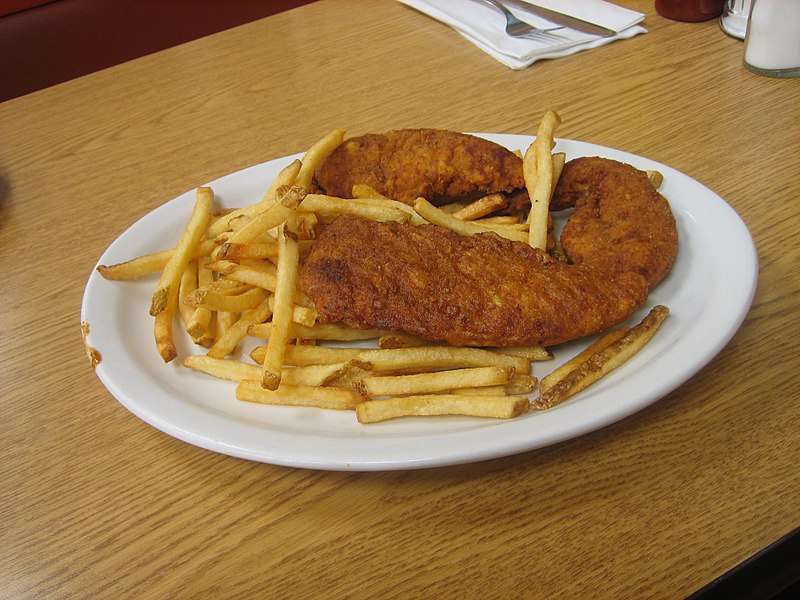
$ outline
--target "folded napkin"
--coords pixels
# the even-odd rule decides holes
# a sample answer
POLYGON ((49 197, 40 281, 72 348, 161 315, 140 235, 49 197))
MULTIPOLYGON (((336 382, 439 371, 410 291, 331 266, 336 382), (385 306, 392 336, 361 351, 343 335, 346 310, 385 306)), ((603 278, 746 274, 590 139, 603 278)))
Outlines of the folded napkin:
MULTIPOLYGON (((513 69, 522 69, 541 59, 562 57, 587 49, 606 44, 618 39, 625 39, 648 31, 639 24, 644 18, 644 14, 623 8, 602 0, 535 0, 535 4, 609 28, 617 32, 614 36, 600 37, 565 28, 552 32, 558 36, 547 40, 537 39, 513 38, 505 33, 505 17, 499 10, 483 0, 399 0, 400 2, 450 26, 471 42, 504 64, 513 69)), ((555 27, 552 23, 516 6, 508 5, 509 10, 518 18, 537 27, 546 28, 555 27)))

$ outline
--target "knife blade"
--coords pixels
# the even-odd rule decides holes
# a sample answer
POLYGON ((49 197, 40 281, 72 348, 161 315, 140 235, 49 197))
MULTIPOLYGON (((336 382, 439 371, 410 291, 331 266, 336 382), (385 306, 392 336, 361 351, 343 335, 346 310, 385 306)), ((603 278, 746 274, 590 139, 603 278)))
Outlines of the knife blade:
POLYGON ((503 0, 506 4, 525 11, 559 25, 585 33, 605 37, 616 35, 616 31, 551 9, 520 0, 503 0))

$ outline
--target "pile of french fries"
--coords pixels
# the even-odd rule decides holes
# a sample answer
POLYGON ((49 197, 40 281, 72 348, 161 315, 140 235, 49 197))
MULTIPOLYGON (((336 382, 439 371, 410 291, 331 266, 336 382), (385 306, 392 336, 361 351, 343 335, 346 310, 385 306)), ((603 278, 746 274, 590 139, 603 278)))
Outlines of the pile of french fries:
POLYGON ((554 154, 554 132, 561 118, 549 110, 542 120, 536 139, 523 155, 524 175, 532 206, 528 215, 491 216, 508 202, 504 196, 495 193, 474 201, 437 207, 420 197, 413 207, 385 197, 365 185, 354 186, 352 200, 310 193, 315 169, 344 140, 344 130, 334 130, 280 172, 259 202, 235 210, 215 211, 213 189, 199 187, 191 216, 175 248, 97 269, 102 276, 111 280, 130 280, 161 271, 151 303, 156 348, 166 363, 178 357, 173 328, 178 320, 196 345, 206 349, 205 354, 188 354, 182 361, 186 367, 236 383, 236 399, 250 402, 355 411, 359 423, 370 423, 402 416, 453 414, 506 419, 557 405, 623 363, 648 341, 668 312, 657 306, 639 326, 612 332, 541 381, 539 398, 532 402, 528 399, 539 383, 531 372, 532 362, 553 359, 549 350, 541 347, 509 348, 456 348, 393 331, 353 329, 339 324, 320 323, 312 300, 297 286, 299 267, 314 242, 318 226, 346 213, 374 220, 437 224, 465 235, 489 232, 542 249, 553 247, 549 203, 565 158, 563 153, 554 154), (265 340, 249 353, 249 361, 240 356, 243 341, 247 337, 265 340))

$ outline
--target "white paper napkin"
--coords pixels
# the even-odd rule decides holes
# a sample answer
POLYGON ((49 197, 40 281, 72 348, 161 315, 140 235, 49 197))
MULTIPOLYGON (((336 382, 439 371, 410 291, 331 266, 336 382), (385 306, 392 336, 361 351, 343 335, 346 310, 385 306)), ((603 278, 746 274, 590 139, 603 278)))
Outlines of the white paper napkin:
MULTIPOLYGON (((400 2, 450 26, 475 45, 512 69, 522 69, 541 59, 562 57, 587 49, 597 47, 619 39, 626 39, 648 31, 639 24, 644 18, 644 14, 620 7, 604 0, 536 0, 535 4, 609 28, 617 32, 614 36, 600 37, 565 28, 552 32, 558 36, 548 40, 513 38, 505 33, 506 19, 498 9, 481 0, 399 0, 400 2)), ((509 5, 511 12, 521 20, 542 28, 552 28, 553 24, 522 9, 509 5)))

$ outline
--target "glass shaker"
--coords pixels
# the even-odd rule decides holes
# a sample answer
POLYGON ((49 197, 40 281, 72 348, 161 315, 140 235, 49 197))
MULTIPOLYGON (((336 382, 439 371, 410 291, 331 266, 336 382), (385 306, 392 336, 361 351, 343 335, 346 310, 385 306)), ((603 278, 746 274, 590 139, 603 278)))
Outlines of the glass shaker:
POLYGON ((800 0, 752 0, 745 41, 744 64, 747 69, 758 74, 774 77, 791 77, 800 76, 800 0))
POLYGON ((723 31, 729 35, 739 39, 744 39, 746 32, 747 22, 750 10, 751 0, 725 0, 723 12, 720 17, 719 24, 723 31))

